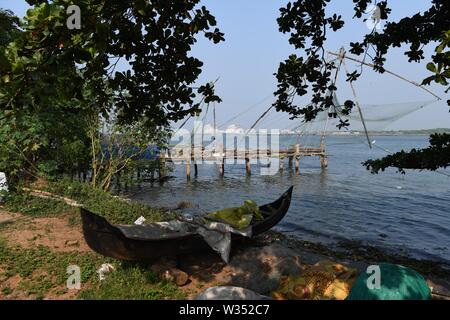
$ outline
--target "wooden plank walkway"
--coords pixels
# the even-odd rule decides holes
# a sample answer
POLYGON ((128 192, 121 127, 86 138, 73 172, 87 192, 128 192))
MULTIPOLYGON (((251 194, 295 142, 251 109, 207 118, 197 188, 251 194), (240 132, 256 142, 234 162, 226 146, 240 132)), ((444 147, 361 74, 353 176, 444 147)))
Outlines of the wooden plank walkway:
POLYGON ((206 150, 203 148, 173 148, 161 154, 160 159, 162 163, 169 162, 184 164, 186 165, 186 174, 188 181, 191 176, 191 166, 194 166, 195 177, 198 175, 198 163, 204 162, 217 163, 219 167, 219 172, 222 177, 225 173, 225 164, 231 160, 238 161, 245 163, 247 175, 251 175, 251 165, 257 163, 258 160, 267 160, 271 158, 279 158, 279 168, 281 172, 284 171, 285 159, 288 159, 289 170, 293 168, 295 161, 295 170, 298 175, 300 171, 300 159, 303 157, 319 157, 322 169, 328 166, 327 156, 323 145, 319 148, 302 147, 296 145, 290 148, 275 151, 266 149, 262 150, 224 150, 220 151, 210 150, 206 150))

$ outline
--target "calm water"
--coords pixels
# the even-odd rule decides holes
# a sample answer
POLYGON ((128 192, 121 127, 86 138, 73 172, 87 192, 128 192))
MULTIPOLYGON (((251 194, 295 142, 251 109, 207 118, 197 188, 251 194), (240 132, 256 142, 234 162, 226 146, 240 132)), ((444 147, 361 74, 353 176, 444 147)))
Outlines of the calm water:
MULTIPOLYGON (((372 175, 360 165, 363 160, 385 156, 387 152, 377 147, 371 151, 364 142, 364 137, 353 136, 327 137, 327 151, 329 155, 329 168, 322 172, 318 158, 307 158, 301 160, 301 174, 297 176, 287 171, 282 175, 268 176, 260 176, 256 167, 252 167, 253 173, 252 178, 246 178, 244 165, 233 165, 227 166, 224 180, 219 178, 217 168, 212 165, 199 165, 199 177, 188 183, 185 178, 185 168, 178 165, 173 174, 175 178, 162 185, 157 183, 144 185, 140 191, 134 194, 133 199, 155 206, 174 206, 180 201, 185 200, 195 204, 205 211, 240 205, 244 199, 252 199, 261 204, 273 201, 291 185, 295 186, 291 207, 287 216, 276 229, 306 240, 328 244, 335 244, 342 240, 357 240, 393 251, 404 251, 416 257, 450 262, 450 184, 449 171, 442 171, 442 174, 426 172, 408 172, 405 176, 391 170, 379 175, 372 175)), ((373 138, 378 146, 391 151, 427 146, 427 137, 412 136, 402 137, 390 136, 373 138)), ((295 143, 296 137, 282 137, 281 144, 286 146, 295 143)))

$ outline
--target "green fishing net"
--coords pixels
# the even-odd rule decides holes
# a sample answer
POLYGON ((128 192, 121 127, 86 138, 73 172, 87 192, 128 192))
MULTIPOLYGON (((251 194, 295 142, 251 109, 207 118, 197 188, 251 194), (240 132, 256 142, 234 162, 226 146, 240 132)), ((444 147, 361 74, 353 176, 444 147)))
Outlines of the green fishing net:
POLYGON ((205 216, 206 220, 223 222, 237 229, 242 230, 248 227, 254 219, 257 220, 263 220, 263 216, 260 212, 258 205, 252 200, 246 200, 242 206, 234 208, 229 208, 210 213, 205 216))
POLYGON ((431 299, 431 293, 426 281, 420 274, 413 270, 399 265, 387 264, 380 264, 380 284, 379 289, 368 284, 368 282, 373 284, 372 279, 374 273, 370 274, 363 272, 357 279, 352 288, 347 300, 427 300, 431 299))

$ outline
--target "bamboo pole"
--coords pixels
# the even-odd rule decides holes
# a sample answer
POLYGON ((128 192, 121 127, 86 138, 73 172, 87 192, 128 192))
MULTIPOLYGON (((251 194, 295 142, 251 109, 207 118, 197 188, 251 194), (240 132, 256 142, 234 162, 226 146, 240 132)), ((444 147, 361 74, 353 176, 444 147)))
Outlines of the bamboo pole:
MULTIPOLYGON (((353 94, 360 117, 362 123, 364 128, 365 133, 368 143, 370 149, 372 149, 372 144, 369 136, 368 131, 363 115, 362 111, 356 92, 355 88, 352 81, 349 82, 349 83, 352 90, 353 94)), ((348 74, 349 72, 345 63, 345 61, 343 61, 343 63, 346 73, 348 74)), ((345 58, 345 55, 342 56, 345 58)))
MULTIPOLYGON (((442 100, 442 98, 423 86, 414 81, 409 80, 402 76, 398 74, 391 71, 385 69, 385 72, 391 75, 409 83, 427 92, 432 95, 439 100, 442 100)), ((364 65, 374 68, 376 66, 375 65, 350 57, 346 55, 342 55, 332 52, 328 51, 329 54, 345 59, 363 64, 364 65)))

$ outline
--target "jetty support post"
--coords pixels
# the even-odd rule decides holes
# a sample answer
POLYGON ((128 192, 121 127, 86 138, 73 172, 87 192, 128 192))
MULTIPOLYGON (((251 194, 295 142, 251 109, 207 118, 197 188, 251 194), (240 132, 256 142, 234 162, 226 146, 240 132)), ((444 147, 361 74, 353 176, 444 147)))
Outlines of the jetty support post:
POLYGON ((225 163, 226 159, 224 158, 222 158, 221 162, 219 164, 219 173, 221 177, 224 177, 225 171, 225 163))
POLYGON ((300 144, 296 144, 295 147, 295 171, 297 175, 299 174, 300 170, 300 144))
POLYGON ((323 139, 322 138, 320 146, 321 150, 321 154, 320 159, 321 167, 322 169, 326 169, 328 166, 328 160, 325 151, 325 144, 323 139))
POLYGON ((249 177, 251 174, 251 170, 250 155, 248 151, 245 155, 246 172, 246 173, 249 177))
POLYGON ((328 160, 326 155, 324 154, 320 156, 321 167, 322 169, 326 169, 328 166, 328 160))
POLYGON ((293 165, 293 156, 290 155, 289 158, 289 170, 292 171, 293 165))
POLYGON ((191 176, 191 159, 187 159, 186 162, 186 177, 188 181, 190 180, 191 176))
POLYGON ((283 173, 284 169, 284 159, 285 161, 284 155, 280 155, 279 160, 279 167, 280 173, 283 173))

